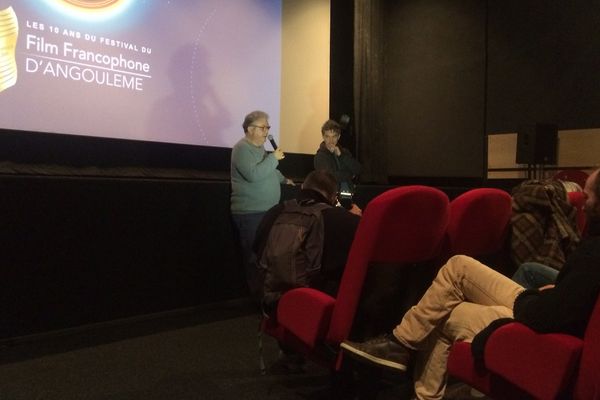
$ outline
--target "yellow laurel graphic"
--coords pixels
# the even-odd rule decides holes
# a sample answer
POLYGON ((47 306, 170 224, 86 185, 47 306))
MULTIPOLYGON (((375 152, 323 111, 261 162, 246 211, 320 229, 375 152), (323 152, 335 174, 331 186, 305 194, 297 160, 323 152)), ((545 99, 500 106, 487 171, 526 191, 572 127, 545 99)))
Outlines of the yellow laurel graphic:
POLYGON ((17 68, 15 54, 17 39, 19 30, 17 17, 12 7, 7 7, 9 8, 0 11, 0 92, 16 84, 17 78, 17 68))
POLYGON ((43 0, 56 10, 72 17, 83 19, 90 21, 100 21, 108 19, 118 15, 125 11, 135 0, 43 0))
POLYGON ((93 9, 106 8, 115 5, 122 0, 62 0, 66 3, 79 7, 89 9, 93 9))

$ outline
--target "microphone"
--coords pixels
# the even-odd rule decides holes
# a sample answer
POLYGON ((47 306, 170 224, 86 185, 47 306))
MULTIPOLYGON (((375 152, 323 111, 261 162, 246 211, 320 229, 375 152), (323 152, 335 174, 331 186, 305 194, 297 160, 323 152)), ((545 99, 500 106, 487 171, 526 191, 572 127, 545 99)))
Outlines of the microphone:
POLYGON ((267 137, 274 150, 277 150, 278 147, 274 139, 273 135, 269 134, 268 137, 267 137))
POLYGON ((348 126, 350 121, 350 117, 346 114, 344 114, 340 116, 339 123, 341 127, 342 130, 345 130, 348 126))

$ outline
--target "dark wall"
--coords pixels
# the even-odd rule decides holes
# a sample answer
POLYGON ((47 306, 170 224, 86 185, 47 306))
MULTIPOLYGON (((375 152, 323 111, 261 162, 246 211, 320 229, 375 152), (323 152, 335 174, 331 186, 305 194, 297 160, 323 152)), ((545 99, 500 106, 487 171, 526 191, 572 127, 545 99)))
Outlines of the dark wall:
MULTIPOLYGON (((0 129, 0 161, 23 165, 36 165, 40 166, 59 165, 67 168, 71 167, 78 168, 84 167, 113 168, 111 172, 101 171, 96 175, 110 175, 117 168, 131 168, 164 169, 178 169, 182 171, 186 169, 202 170, 208 173, 217 173, 229 170, 231 148, 223 148, 116 139, 101 138, 73 135, 18 131, 0 129)), ((76 174, 75 170, 70 174, 76 174)))
MULTIPOLYGON (((460 178, 485 180, 487 160, 487 134, 513 132, 536 123, 554 123, 561 129, 584 129, 600 127, 600 81, 597 77, 600 66, 600 3, 580 0, 567 2, 556 0, 517 0, 495 1, 469 0, 382 0, 383 17, 374 23, 383 28, 384 54, 382 58, 383 80, 382 95, 383 121, 375 120, 375 115, 364 126, 383 125, 382 133, 388 137, 384 155, 378 150, 361 158, 387 157, 387 174, 393 180, 429 178, 460 178)), ((332 91, 332 104, 347 101, 347 97, 336 97, 338 92, 332 91)), ((371 140, 369 130, 359 132, 361 143, 371 140)), ((338 87, 337 76, 332 75, 332 87, 338 87)), ((344 41, 343 37, 332 34, 332 41, 344 41)), ((340 43, 332 43, 332 48, 337 48, 340 43)))
POLYGON ((176 309, 246 296, 245 280, 239 265, 239 255, 234 241, 229 211, 229 182, 93 178, 23 177, 0 177, 0 209, 2 213, 0 280, 0 339, 51 330, 176 309))
POLYGON ((384 126, 388 136, 388 176, 410 176, 483 177, 484 156, 485 48, 485 2, 480 0, 457 0, 449 1, 427 0, 388 1, 383 23, 385 48, 383 99, 385 109, 384 126))
POLYGON ((600 81, 598 77, 600 66, 600 2, 590 1, 504 0, 500 1, 489 1, 488 80, 488 132, 514 132, 521 126, 542 122, 556 123, 560 129, 600 128, 600 81))
POLYGON ((354 77, 353 73, 354 59, 354 7, 352 1, 344 0, 331 0, 330 5, 331 9, 330 70, 330 117, 338 121, 343 114, 348 115, 351 119, 348 128, 342 135, 340 143, 356 155, 356 140, 353 127, 355 120, 353 113, 353 99, 354 77))

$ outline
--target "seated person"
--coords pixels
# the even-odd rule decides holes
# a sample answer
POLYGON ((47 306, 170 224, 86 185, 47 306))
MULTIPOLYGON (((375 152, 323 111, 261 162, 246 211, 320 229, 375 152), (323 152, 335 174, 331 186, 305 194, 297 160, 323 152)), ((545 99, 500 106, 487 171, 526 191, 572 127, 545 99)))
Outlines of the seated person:
MULTIPOLYGON (((559 273, 559 270, 540 263, 531 262, 522 263, 512 277, 513 280, 528 289, 539 288, 548 285, 554 284, 559 273)), ((584 206, 584 210, 588 216, 592 214, 587 230, 586 235, 593 236, 598 236, 599 230, 598 221, 600 218, 594 218, 595 211, 591 199, 596 198, 600 198, 600 193, 595 193, 594 181, 587 179, 583 192, 586 199, 584 206)))
MULTIPOLYGON (((321 129, 323 140, 314 158, 314 166, 315 170, 324 170, 328 171, 334 175, 337 181, 339 190, 354 193, 354 180, 361 170, 361 166, 359 162, 353 158, 349 150, 342 147, 338 144, 341 134, 341 127, 335 120, 327 120, 323 125, 321 129)), ((345 207, 349 208, 345 203, 345 207)))
MULTIPOLYGON (((482 357, 486 339, 502 323, 515 320, 540 333, 564 333, 582 337, 600 290, 600 236, 594 235, 587 238, 568 257, 564 266, 560 271, 555 284, 538 289, 526 289, 507 277, 469 257, 460 255, 452 257, 441 269, 429 288, 417 304, 408 311, 390 335, 360 343, 344 341, 340 347, 349 355, 360 360, 400 371, 406 371, 410 361, 414 357, 414 388, 417 399, 441 399, 445 393, 447 373, 446 366, 450 347, 457 340, 473 341, 472 349, 475 356, 482 357)), ((586 186, 586 212, 588 221, 597 220, 600 213, 600 181, 597 170, 588 179, 586 186)))
MULTIPOLYGON (((293 205, 307 208, 316 206, 321 210, 322 220, 322 249, 321 258, 316 261, 319 265, 318 272, 309 277, 308 286, 318 289, 332 296, 336 295, 346 261, 360 218, 360 209, 352 212, 340 207, 336 207, 337 199, 337 184, 333 175, 326 171, 320 170, 311 172, 304 181, 293 205)), ((269 236, 274 224, 289 205, 289 201, 275 206, 268 210, 257 230, 254 248, 258 260, 265 264, 264 253, 269 244, 268 240, 278 240, 269 236)), ((264 311, 271 314, 273 307, 268 307, 264 311)), ((271 265, 262 265, 262 268, 266 269, 275 267, 271 265)))

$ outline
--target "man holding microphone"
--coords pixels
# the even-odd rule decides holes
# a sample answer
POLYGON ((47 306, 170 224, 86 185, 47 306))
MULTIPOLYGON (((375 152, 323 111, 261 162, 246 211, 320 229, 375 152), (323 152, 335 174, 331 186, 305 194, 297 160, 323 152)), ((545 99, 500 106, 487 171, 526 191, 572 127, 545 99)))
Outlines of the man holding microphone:
POLYGON ((252 250, 256 230, 266 211, 279 202, 281 194, 280 184, 284 183, 294 185, 293 181, 284 177, 277 168, 279 163, 286 155, 279 147, 271 153, 267 153, 263 147, 270 129, 268 114, 262 111, 253 111, 246 116, 242 125, 245 135, 232 149, 231 158, 231 208, 232 218, 239 237, 246 276, 250 293, 257 300, 260 292, 256 258, 252 250))

